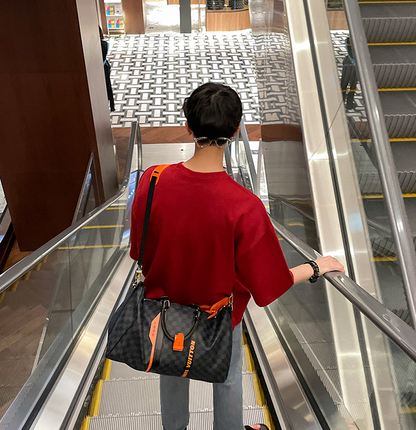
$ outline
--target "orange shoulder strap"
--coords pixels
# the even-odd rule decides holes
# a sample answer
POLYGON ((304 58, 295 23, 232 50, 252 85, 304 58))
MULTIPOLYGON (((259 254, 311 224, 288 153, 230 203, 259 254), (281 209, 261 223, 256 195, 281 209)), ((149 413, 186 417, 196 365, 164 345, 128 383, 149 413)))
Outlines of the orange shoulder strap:
POLYGON ((158 183, 160 176, 165 169, 170 165, 168 164, 164 164, 156 167, 153 171, 151 175, 150 180, 155 177, 156 178, 156 182, 155 185, 158 183))

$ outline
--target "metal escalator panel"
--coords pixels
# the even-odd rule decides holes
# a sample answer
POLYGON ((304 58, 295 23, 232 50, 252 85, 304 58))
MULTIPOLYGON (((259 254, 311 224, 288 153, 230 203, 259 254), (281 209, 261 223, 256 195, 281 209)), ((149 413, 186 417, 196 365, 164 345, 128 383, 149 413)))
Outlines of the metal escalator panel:
MULTIPOLYGON (((323 5, 306 0, 303 4, 308 31, 307 43, 310 48, 318 95, 313 94, 312 85, 305 89, 303 82, 311 73, 305 74, 306 63, 295 64, 295 74, 299 91, 302 125, 306 149, 306 163, 312 187, 312 204, 310 208, 300 206, 293 198, 289 198, 280 190, 274 195, 285 208, 281 213, 292 218, 292 223, 302 223, 306 212, 309 225, 315 219, 320 245, 326 244, 327 237, 336 238, 336 230, 332 224, 320 221, 321 211, 328 214, 332 207, 319 205, 319 197, 323 191, 333 193, 338 208, 337 221, 341 226, 348 272, 359 284, 409 324, 413 326, 416 314, 416 269, 415 252, 416 232, 413 220, 416 216, 413 201, 416 197, 414 187, 416 183, 416 164, 410 160, 416 160, 416 92, 413 87, 398 88, 398 85, 414 85, 416 48, 414 32, 408 32, 407 18, 416 11, 413 2, 390 2, 386 8, 384 2, 359 1, 365 20, 371 20, 372 32, 368 58, 372 58, 374 63, 367 65, 362 46, 367 44, 365 40, 355 46, 350 35, 351 27, 357 33, 355 15, 351 17, 348 30, 330 30, 329 24, 322 25, 328 18, 323 5), (327 151, 322 150, 320 126, 309 124, 307 120, 316 104, 320 106, 327 151), (327 186, 327 180, 316 181, 314 170, 319 162, 324 169, 324 160, 329 160, 333 189, 327 186), (395 26, 387 41, 377 42, 377 37, 397 20, 404 24, 395 26), (379 90, 373 88, 372 69, 374 67, 379 90), (391 145, 384 131, 387 127, 391 145)), ((298 27, 291 26, 292 51, 295 58, 305 56, 301 39, 297 42, 298 27)), ((355 3, 344 0, 337 11, 339 19, 347 25, 342 6, 355 3)), ((290 23, 293 9, 294 1, 286 4, 290 23)), ((289 165, 281 156, 279 161, 282 166, 289 165)), ((322 252, 331 252, 323 245, 322 252)))
MULTIPOLYGON (((262 25, 257 26, 258 38, 263 44, 256 57, 261 75, 260 103, 264 105, 262 123, 264 164, 270 198, 270 213, 279 215, 279 222, 325 254, 334 256, 340 260, 354 279, 373 294, 377 292, 377 279, 374 275, 373 265, 361 201, 358 197, 358 183, 350 157, 348 129, 343 118, 338 114, 342 101, 331 48, 329 52, 331 60, 318 62, 312 55, 317 45, 327 48, 329 44, 320 44, 311 38, 312 29, 308 20, 308 12, 312 13, 318 31, 325 31, 322 19, 327 20, 324 2, 282 1, 282 13, 264 14, 262 25), (320 71, 325 77, 325 83, 336 90, 327 96, 332 109, 330 113, 320 108, 324 96, 317 75, 320 71), (340 144, 336 151, 330 147, 331 140, 335 140, 340 144), (290 108, 289 112, 282 106, 282 113, 277 109, 285 102, 290 108), (292 115, 286 117, 292 110, 301 116, 292 115), (338 170, 344 174, 336 181, 338 170), (296 128, 301 126, 301 132, 296 133, 296 128), (311 7, 305 11, 305 3, 311 7)), ((342 393, 347 401, 353 404, 359 387, 359 396, 365 392, 366 375, 363 367, 359 365, 360 349, 357 330, 344 330, 355 325, 355 318, 352 306, 346 306, 333 290, 325 291, 329 330, 335 334, 332 345, 334 354, 342 362, 338 373, 342 393), (351 379, 348 369, 353 362, 356 370, 355 379, 351 379)), ((365 429, 372 429, 373 419, 371 415, 365 420, 365 429)), ((255 2, 259 10, 261 2, 255 2)))
MULTIPOLYGON (((413 330, 380 303, 356 285, 351 296, 321 277, 317 283, 295 285, 281 297, 267 307, 267 312, 274 325, 275 329, 312 405, 322 428, 371 430, 382 429, 413 429, 416 424, 416 388, 414 382, 416 367, 416 344, 413 330), (413 345, 413 352, 396 343, 398 337, 408 346, 413 345), (371 305, 373 313, 364 312, 363 305, 371 305), (387 322, 395 325, 386 330, 379 330, 387 322), (390 336, 395 331, 397 337, 395 342, 390 336)), ((270 214, 289 267, 297 266, 305 261, 320 256, 304 242, 311 243, 315 232, 315 220, 308 209, 302 210, 292 202, 270 194, 270 214), (292 220, 287 229, 273 221, 274 216, 287 221, 292 220)), ((240 170, 244 173, 248 167, 244 163, 245 157, 238 157, 243 161, 240 170)), ((258 176, 263 176, 264 172, 257 171, 258 176)), ((345 282, 346 277, 342 275, 340 279, 345 282)))
POLYGON ((54 360, 59 359, 65 349, 76 337, 97 297, 101 294, 105 281, 126 251, 126 247, 121 247, 124 230, 127 199, 119 199, 100 215, 63 243, 43 260, 33 271, 27 273, 7 290, 0 306, 2 342, 8 346, 0 351, 0 378, 2 382, 0 389, 0 401, 2 406, 1 423, 7 430, 7 423, 14 423, 13 419, 27 397, 31 397, 34 381, 27 382, 30 376, 37 382, 47 377, 44 370, 55 366, 54 360), (20 391, 19 399, 14 400, 20 391))
MULTIPOLYGON (((398 179, 398 188, 403 194, 405 211, 408 217, 410 234, 409 243, 416 243, 416 232, 414 221, 416 214, 414 207, 416 176, 416 164, 409 161, 416 158, 416 114, 415 107, 416 34, 413 25, 416 21, 416 2, 391 2, 386 4, 375 2, 359 2, 376 82, 395 165, 395 175, 398 179)), ((401 257, 393 231, 391 213, 382 184, 381 169, 376 154, 376 148, 368 116, 362 83, 359 76, 345 84, 341 83, 346 114, 350 129, 351 143, 365 211, 368 222, 374 261, 380 284, 380 300, 404 320, 411 324, 413 303, 400 262, 401 257)), ((337 61, 339 75, 343 73, 345 68, 341 61, 342 50, 339 44, 340 39, 348 37, 350 31, 342 32, 333 31, 334 50, 337 61)), ((354 44, 348 39, 348 45, 344 44, 344 54, 354 58, 354 44)), ((415 246, 410 245, 410 252, 415 246)))

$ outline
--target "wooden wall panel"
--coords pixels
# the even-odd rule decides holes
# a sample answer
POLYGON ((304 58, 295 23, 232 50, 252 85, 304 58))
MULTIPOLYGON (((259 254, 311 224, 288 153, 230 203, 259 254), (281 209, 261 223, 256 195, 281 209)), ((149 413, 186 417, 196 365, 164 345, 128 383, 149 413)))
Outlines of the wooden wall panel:
POLYGON ((92 112, 91 137, 93 144, 95 158, 98 175, 100 179, 99 185, 102 202, 108 199, 117 192, 118 184, 116 173, 116 162, 114 157, 113 140, 110 121, 102 57, 101 45, 99 34, 96 8, 92 0, 77 0, 80 33, 81 33, 84 62, 84 70, 86 74, 90 103, 90 108, 92 112))
POLYGON ((105 5, 104 0, 98 0, 99 8, 99 12, 101 17, 101 21, 103 33, 107 35, 108 33, 107 18, 106 13, 106 9, 105 5))
POLYGON ((143 0, 123 0, 122 4, 124 13, 125 25, 125 32, 128 34, 145 34, 144 4, 143 6, 143 0))
POLYGON ((348 26, 346 18, 345 13, 344 11, 328 11, 327 13, 329 24, 331 30, 348 30, 348 26))
MULTIPOLYGON (((78 198, 90 153, 94 152, 103 164, 102 174, 109 176, 103 180, 102 194, 106 196, 117 189, 114 154, 110 155, 114 166, 114 173, 109 172, 110 160, 104 161, 105 151, 99 150, 97 142, 97 124, 108 129, 111 134, 101 55, 98 43, 98 21, 94 0, 83 0, 85 4, 91 3, 88 29, 84 25, 85 50, 81 36, 76 0, 62 0, 58 2, 39 0, 26 3, 23 9, 18 2, 11 2, 1 15, 4 21, 0 27, 0 39, 9 41, 2 46, 4 58, 0 63, 0 78, 2 85, 0 128, 0 175, 21 251, 34 250, 70 225, 78 198), (103 93, 95 103, 94 110, 91 96, 96 97, 99 92, 103 93), (89 88, 89 80, 95 78, 96 88, 89 88), (87 77, 85 55, 91 72, 87 77)), ((107 139, 104 146, 110 144, 107 139)))
POLYGON ((207 11, 206 16, 206 25, 207 31, 236 31, 251 28, 249 9, 244 10, 230 11, 207 11))
MULTIPOLYGON (((202 4, 200 5, 204 5, 206 4, 206 0, 191 0, 191 4, 195 5, 202 4)), ((167 4, 170 5, 177 4, 177 5, 179 4, 179 0, 167 0, 167 4)))

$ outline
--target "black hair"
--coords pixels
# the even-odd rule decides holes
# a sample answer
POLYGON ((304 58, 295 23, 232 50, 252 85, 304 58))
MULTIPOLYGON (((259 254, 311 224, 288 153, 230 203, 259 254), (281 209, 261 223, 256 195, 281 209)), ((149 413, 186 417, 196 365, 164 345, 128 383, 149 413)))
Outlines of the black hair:
POLYGON ((189 98, 186 99, 183 106, 183 110, 189 126, 195 137, 207 137, 213 139, 221 137, 231 138, 239 127, 242 115, 242 103, 237 93, 231 88, 227 86, 210 82, 202 85, 193 91, 189 98))

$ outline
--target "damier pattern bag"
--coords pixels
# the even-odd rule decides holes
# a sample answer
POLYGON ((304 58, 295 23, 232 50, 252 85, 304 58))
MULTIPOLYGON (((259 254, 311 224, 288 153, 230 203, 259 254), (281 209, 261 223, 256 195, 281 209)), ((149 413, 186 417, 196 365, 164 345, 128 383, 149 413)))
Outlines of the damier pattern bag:
MULTIPOLYGON (((110 319, 109 326, 107 350, 107 358, 124 363, 137 370, 218 383, 226 380, 231 359, 232 343, 232 323, 231 319, 232 297, 227 297, 211 306, 185 306, 170 302, 167 296, 157 300, 147 299, 145 295, 145 284, 135 279, 132 291, 110 319)), ((161 173, 168 165, 161 165, 152 172, 146 207, 143 231, 138 264, 142 264, 154 190, 161 173)))

